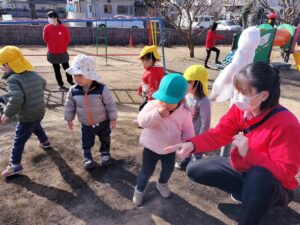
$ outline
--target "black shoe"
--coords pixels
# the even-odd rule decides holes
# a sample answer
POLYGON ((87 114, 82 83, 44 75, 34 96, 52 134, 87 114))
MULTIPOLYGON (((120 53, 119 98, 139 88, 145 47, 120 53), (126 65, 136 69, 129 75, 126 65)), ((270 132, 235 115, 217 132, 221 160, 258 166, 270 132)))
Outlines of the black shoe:
POLYGON ((68 91, 69 89, 67 87, 63 86, 59 86, 59 90, 62 91, 68 91))
POLYGON ((216 61, 215 64, 222 64, 222 62, 218 61, 216 61))
POLYGON ((211 68, 207 65, 203 65, 205 66, 205 68, 209 69, 211 68))
POLYGON ((95 168, 95 164, 93 160, 91 159, 85 159, 84 162, 84 167, 86 170, 90 170, 94 168, 95 168))
POLYGON ((110 156, 106 155, 102 156, 101 157, 101 164, 103 167, 107 167, 107 166, 111 165, 112 161, 110 156))
POLYGON ((231 195, 231 199, 235 202, 239 204, 241 204, 242 203, 241 198, 241 194, 232 193, 231 195))
POLYGON ((175 164, 175 168, 181 170, 185 171, 188 164, 189 164, 190 160, 190 158, 186 158, 186 159, 179 161, 178 160, 175 164))

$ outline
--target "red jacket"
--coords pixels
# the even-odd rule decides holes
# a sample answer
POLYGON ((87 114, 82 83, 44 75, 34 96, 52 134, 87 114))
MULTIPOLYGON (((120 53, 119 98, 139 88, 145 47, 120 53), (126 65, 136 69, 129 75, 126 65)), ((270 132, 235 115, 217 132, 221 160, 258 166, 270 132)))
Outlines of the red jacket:
POLYGON ((67 48, 70 41, 70 34, 68 30, 64 25, 60 24, 57 25, 57 26, 50 24, 49 24, 44 27, 43 36, 44 41, 47 43, 48 51, 49 52, 55 54, 60 54, 66 52, 67 52, 67 48))
POLYGON ((216 39, 217 40, 220 39, 218 40, 224 39, 224 36, 220 36, 216 35, 216 31, 210 30, 209 30, 206 37, 206 42, 205 44, 206 48, 210 48, 215 46, 216 39))
MULTIPOLYGON (((249 149, 247 154, 243 158, 239 153, 237 148, 233 148, 231 152, 231 166, 237 171, 244 172, 255 166, 264 167, 272 173, 276 179, 280 181, 283 186, 288 189, 294 189, 299 185, 295 177, 298 172, 300 164, 300 124, 296 117, 289 111, 283 111, 275 114, 258 127, 246 134, 249 142, 249 149)), ((244 112, 240 110, 234 105, 230 109, 227 114, 222 117, 219 123, 216 127, 201 135, 195 137, 190 140, 194 144, 196 151, 194 152, 208 152, 221 147, 231 142, 233 136, 261 120, 271 109, 270 109, 256 117, 248 119, 244 119, 244 112)))
POLYGON ((144 71, 144 73, 142 79, 142 81, 138 88, 138 92, 141 93, 142 93, 143 89, 142 86, 146 87, 147 90, 146 93, 147 100, 153 100, 152 95, 156 90, 157 92, 160 82, 164 75, 164 71, 163 67, 159 66, 153 66, 148 68, 144 71))

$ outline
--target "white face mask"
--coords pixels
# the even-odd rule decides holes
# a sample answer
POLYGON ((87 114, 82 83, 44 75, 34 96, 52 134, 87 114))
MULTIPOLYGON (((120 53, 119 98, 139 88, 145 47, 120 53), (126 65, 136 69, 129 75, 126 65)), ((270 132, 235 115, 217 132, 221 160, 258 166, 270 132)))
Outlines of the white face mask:
POLYGON ((48 22, 49 24, 53 24, 53 19, 48 17, 48 22))
POLYGON ((196 100, 192 94, 187 94, 185 98, 186 98, 186 102, 189 107, 192 108, 196 105, 196 100))
POLYGON ((258 106, 259 105, 253 105, 252 106, 251 101, 255 98, 260 94, 263 92, 261 92, 256 95, 252 97, 246 97, 240 93, 235 92, 234 94, 233 101, 236 106, 241 110, 244 111, 249 112, 258 106))

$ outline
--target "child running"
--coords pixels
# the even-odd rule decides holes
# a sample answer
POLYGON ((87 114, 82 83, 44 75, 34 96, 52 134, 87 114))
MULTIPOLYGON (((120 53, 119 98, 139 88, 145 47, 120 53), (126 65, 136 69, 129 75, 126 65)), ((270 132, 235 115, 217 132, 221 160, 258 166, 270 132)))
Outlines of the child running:
POLYGON ((152 95, 157 100, 150 101, 141 111, 138 116, 138 123, 144 128, 140 137, 140 143, 144 146, 143 155, 142 168, 137 178, 137 184, 134 191, 133 202, 136 206, 142 206, 144 191, 150 177, 153 173, 159 159, 161 162, 162 168, 159 179, 156 184, 157 189, 163 198, 168 198, 171 193, 168 186, 168 181, 174 169, 175 157, 175 152, 164 155, 163 148, 173 143, 178 143, 194 136, 194 131, 190 109, 185 104, 183 100, 186 94, 188 86, 187 81, 179 74, 167 74, 162 80, 157 91, 152 95))
POLYGON ((117 112, 115 104, 107 86, 101 83, 100 82, 100 78, 96 72, 96 64, 94 60, 91 56, 81 54, 76 56, 71 67, 65 71, 73 76, 77 84, 70 88, 66 102, 65 109, 65 118, 69 129, 73 130, 73 121, 76 114, 81 125, 81 138, 83 154, 84 167, 88 170, 94 168, 95 164, 91 153, 91 149, 94 145, 95 137, 97 135, 101 143, 100 152, 102 166, 107 166, 111 164, 110 151, 110 145, 111 139, 110 137, 111 129, 116 127, 117 112))
POLYGON ((140 85, 139 86, 138 91, 138 95, 143 96, 144 102, 140 105, 139 110, 140 111, 148 101, 153 100, 152 94, 158 89, 160 82, 164 75, 164 71, 163 67, 159 66, 156 66, 155 63, 161 58, 159 54, 158 55, 157 47, 154 45, 150 46, 146 46, 141 50, 140 55, 139 57, 142 63, 145 70, 143 74, 142 80, 140 85))
MULTIPOLYGON (((192 111, 192 115, 195 134, 197 135, 201 134, 205 132, 210 128, 211 116, 211 105, 210 101, 207 96, 208 96, 208 71, 201 65, 192 65, 186 69, 184 73, 184 77, 188 82, 188 93, 186 96, 186 102, 192 111)), ((175 163, 175 168, 182 170, 185 170, 187 166, 191 159, 191 156, 175 163)), ((199 153, 201 154, 193 155, 194 159, 201 159, 203 154, 199 153)))
POLYGON ((6 169, 2 172, 2 176, 7 177, 12 175, 21 173, 23 169, 21 162, 22 157, 25 145, 33 133, 37 136, 41 147, 45 149, 51 148, 50 142, 41 124, 43 118, 45 113, 44 90, 46 85, 46 82, 40 75, 33 71, 33 67, 24 57, 20 49, 14 46, 6 46, 0 50, 0 64, 5 72, 5 79, 7 80, 8 90, 8 98, 5 100, 6 104, 2 115, 0 118, 0 122, 4 125, 10 117, 16 116, 18 122, 16 128, 9 164, 6 169))

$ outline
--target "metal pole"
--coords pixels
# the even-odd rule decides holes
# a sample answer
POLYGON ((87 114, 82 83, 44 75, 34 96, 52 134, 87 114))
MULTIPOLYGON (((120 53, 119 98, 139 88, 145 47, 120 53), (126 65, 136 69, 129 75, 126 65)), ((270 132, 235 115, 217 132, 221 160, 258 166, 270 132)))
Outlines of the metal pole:
POLYGON ((166 74, 166 68, 165 57, 164 46, 165 38, 164 29, 165 31, 164 27, 165 29, 164 21, 161 19, 159 19, 160 36, 160 42, 162 50, 162 51, 163 67, 166 74))

